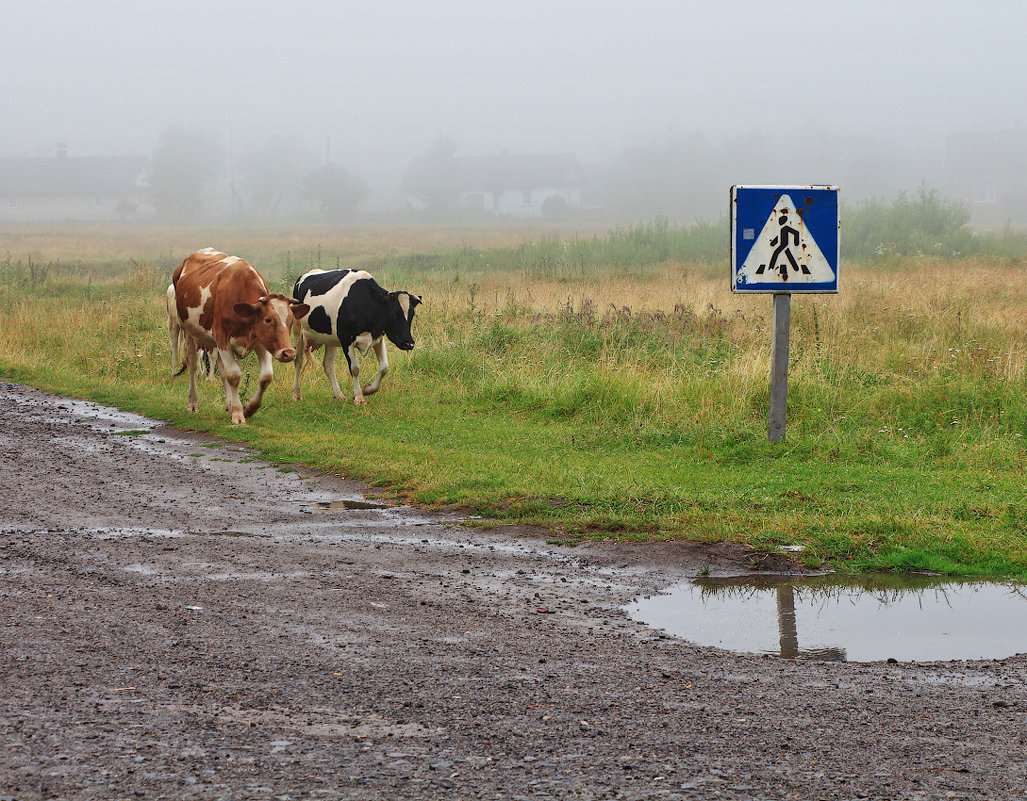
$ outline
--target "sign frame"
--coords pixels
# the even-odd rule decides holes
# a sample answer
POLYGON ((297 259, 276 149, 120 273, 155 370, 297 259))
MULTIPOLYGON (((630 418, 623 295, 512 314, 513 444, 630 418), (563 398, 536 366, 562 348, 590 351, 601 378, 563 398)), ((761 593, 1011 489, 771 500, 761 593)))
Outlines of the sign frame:
MULTIPOLYGON (((795 185, 789 186, 733 185, 730 192, 731 234, 730 247, 731 290, 738 294, 774 294, 785 293, 808 294, 838 294, 840 241, 840 224, 838 212, 839 187, 835 185, 795 185), (741 274, 747 259, 773 219, 779 200, 787 194, 799 208, 792 209, 787 221, 781 221, 783 237, 773 254, 766 275, 779 273, 784 277, 771 280, 754 280, 748 275, 741 274), (821 270, 826 265, 833 274, 833 279, 820 281, 801 278, 808 260, 805 252, 809 243, 816 252, 812 257, 821 270), (791 252, 792 245, 799 251, 802 242, 798 260, 791 252), (788 280, 788 276, 794 273, 795 280, 788 280), (780 266, 774 264, 780 255, 780 266)), ((756 272, 764 272, 765 265, 761 264, 756 272)))

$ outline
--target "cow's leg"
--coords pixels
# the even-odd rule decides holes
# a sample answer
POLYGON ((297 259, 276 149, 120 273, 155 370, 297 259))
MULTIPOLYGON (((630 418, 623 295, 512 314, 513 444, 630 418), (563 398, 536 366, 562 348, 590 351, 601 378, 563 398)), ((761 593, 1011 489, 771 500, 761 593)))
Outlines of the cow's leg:
POLYGON ((385 344, 385 340, 381 339, 373 344, 374 351, 378 364, 378 370, 374 379, 371 383, 363 387, 363 394, 368 395, 373 394, 378 391, 382 380, 388 372, 389 368, 385 344))
MULTIPOLYGON (((221 367, 220 375, 223 385, 225 393, 225 400, 224 407, 226 412, 232 412, 232 396, 233 390, 231 385, 228 380, 226 371, 218 349, 217 362, 221 367)), ((236 399, 238 400, 237 390, 238 382, 236 384, 236 399)))
POLYGON ((193 412, 199 412, 198 397, 196 383, 196 374, 197 364, 196 347, 191 337, 186 336, 184 344, 186 367, 189 376, 190 385, 189 387, 187 401, 187 410, 193 412))
POLYGON ((335 365, 336 357, 339 347, 334 345, 326 345, 323 363, 325 374, 330 383, 334 397, 340 400, 344 400, 345 396, 338 383, 335 371, 335 365))
POLYGON ((232 424, 241 424, 245 422, 245 416, 238 392, 242 372, 231 351, 218 348, 220 365, 222 369, 222 377, 226 392, 226 410, 230 412, 232 424))
POLYGON ((354 341, 346 348, 346 352, 354 387, 354 402, 359 405, 365 403, 363 392, 359 379, 360 368, 359 363, 359 358, 367 353, 373 342, 370 333, 365 332, 356 337, 354 341))
POLYGON ((261 406, 263 394, 272 382, 273 378, 273 359, 270 352, 258 344, 255 348, 259 364, 259 379, 257 388, 252 397, 248 400, 243 408, 244 414, 247 418, 253 415, 261 406))
POLYGON ((294 400, 302 400, 300 378, 304 360, 307 343, 305 338, 301 332, 295 344, 296 356, 294 362, 294 379, 292 395, 294 400))
POLYGON ((355 342, 345 349, 345 352, 353 382, 354 403, 360 405, 366 402, 364 398, 362 388, 359 379, 360 368, 359 363, 359 354, 357 348, 357 344, 355 342))

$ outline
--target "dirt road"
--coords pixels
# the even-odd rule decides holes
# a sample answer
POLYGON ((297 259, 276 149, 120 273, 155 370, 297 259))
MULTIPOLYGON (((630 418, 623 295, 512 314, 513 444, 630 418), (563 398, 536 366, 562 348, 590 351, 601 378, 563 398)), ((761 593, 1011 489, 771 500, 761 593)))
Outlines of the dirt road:
POLYGON ((71 799, 633 799, 1024 798, 1027 793, 1027 655, 998 661, 921 664, 806 663, 732 654, 679 641, 627 619, 621 605, 712 564, 714 572, 745 571, 741 550, 687 545, 558 547, 519 531, 485 533, 405 508, 353 508, 364 488, 337 478, 281 471, 239 448, 156 426, 149 421, 0 381, 0 800, 71 799))

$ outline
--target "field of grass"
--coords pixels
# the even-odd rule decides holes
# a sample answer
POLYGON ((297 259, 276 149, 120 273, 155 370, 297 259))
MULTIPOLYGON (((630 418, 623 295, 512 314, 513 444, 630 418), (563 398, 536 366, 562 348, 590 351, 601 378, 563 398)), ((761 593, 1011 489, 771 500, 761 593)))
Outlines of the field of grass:
MULTIPOLYGON (((768 549, 800 543, 804 562, 854 569, 934 570, 947 573, 1027 576, 1027 267, 1018 259, 906 257, 867 267, 843 263, 840 295, 793 298, 787 439, 767 443, 770 297, 731 296, 726 262, 681 257, 683 246, 633 259, 611 254, 631 232, 571 241, 510 228, 493 231, 420 229, 163 230, 126 228, 4 231, 6 258, 0 260, 0 376, 99 401, 249 443, 275 460, 303 462, 368 481, 415 503, 464 507, 490 520, 543 524, 554 540, 570 542, 589 537, 733 540, 768 549), (243 428, 229 425, 219 381, 201 387, 201 413, 185 412, 186 381, 172 380, 162 296, 172 267, 189 251, 208 244, 250 259, 281 289, 310 266, 371 266, 381 284, 425 296, 413 326, 417 347, 407 354, 390 347, 391 373, 364 409, 334 400, 316 359, 304 376, 304 401, 291 401, 292 365, 279 365, 261 411, 243 428)), ((256 368, 251 356, 244 365, 252 391, 256 368)))

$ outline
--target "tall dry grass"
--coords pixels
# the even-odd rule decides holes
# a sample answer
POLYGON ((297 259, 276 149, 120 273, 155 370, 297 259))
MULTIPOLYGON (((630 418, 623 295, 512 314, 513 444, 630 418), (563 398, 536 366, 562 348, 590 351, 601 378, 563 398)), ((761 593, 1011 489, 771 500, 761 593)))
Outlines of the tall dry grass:
MULTIPOLYGON (((916 261, 899 271, 868 267, 845 266, 839 295, 793 296, 793 369, 804 370, 827 364, 875 373, 913 374, 953 370, 1012 381, 1023 380, 1027 366, 1027 268, 986 261, 931 261, 916 261)), ((640 335, 664 336, 669 349, 656 356, 641 346, 634 355, 630 338, 594 351, 577 354, 580 359, 616 364, 633 363, 657 368, 687 338, 722 341, 734 351, 726 370, 746 378, 766 371, 765 349, 769 346, 770 296, 732 295, 726 273, 704 266, 670 263, 644 274, 609 271, 574 282, 502 273, 482 275, 452 282, 435 276, 402 276, 413 291, 425 293, 428 303, 419 323, 433 341, 452 341, 452 327, 470 329, 497 320, 547 329, 562 321, 609 332, 619 325, 639 327, 640 335), (692 317, 690 326, 675 329, 673 318, 684 310, 692 317)))

